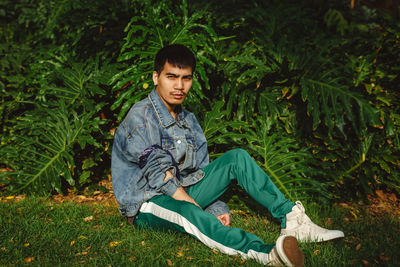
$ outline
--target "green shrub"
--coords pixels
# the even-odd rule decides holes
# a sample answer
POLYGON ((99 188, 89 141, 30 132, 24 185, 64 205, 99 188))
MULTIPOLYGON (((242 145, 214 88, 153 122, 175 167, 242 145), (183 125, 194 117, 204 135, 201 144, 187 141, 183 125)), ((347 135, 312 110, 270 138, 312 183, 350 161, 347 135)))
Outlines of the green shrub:
POLYGON ((0 28, 0 52, 6 56, 0 59, 0 117, 1 125, 0 166, 10 171, 1 173, 3 188, 45 194, 68 187, 79 190, 109 171, 111 132, 133 104, 145 97, 152 88, 153 60, 156 52, 166 44, 181 43, 193 50, 198 61, 192 92, 185 104, 198 118, 208 139, 210 155, 212 159, 229 149, 241 147, 249 151, 259 164, 289 197, 315 195, 339 198, 360 198, 379 187, 399 190, 400 141, 399 136, 400 115, 398 90, 400 63, 400 25, 395 19, 360 5, 357 9, 349 9, 344 2, 296 1, 227 0, 202 2, 161 0, 157 1, 33 1, 0 2, 0 13, 5 15, 0 28))

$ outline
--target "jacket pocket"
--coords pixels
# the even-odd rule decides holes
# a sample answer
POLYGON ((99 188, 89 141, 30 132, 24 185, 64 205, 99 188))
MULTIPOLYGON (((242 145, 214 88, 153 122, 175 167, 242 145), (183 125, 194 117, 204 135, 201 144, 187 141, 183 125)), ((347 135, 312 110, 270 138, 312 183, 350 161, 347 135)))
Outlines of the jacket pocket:
POLYGON ((162 148, 166 150, 171 151, 175 149, 176 148, 175 144, 174 139, 168 136, 162 136, 161 138, 162 148))

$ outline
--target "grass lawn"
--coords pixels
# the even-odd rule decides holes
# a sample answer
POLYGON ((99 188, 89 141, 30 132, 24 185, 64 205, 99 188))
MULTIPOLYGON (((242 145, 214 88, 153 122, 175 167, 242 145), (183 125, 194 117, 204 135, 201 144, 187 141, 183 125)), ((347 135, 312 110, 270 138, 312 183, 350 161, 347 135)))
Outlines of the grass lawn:
MULTIPOLYGON (((6 200, 4 197, 0 205, 0 266, 30 265, 35 266, 63 266, 74 265, 99 266, 259 266, 255 261, 224 255, 217 251, 212 251, 190 236, 180 233, 140 229, 134 226, 127 225, 124 218, 120 216, 116 206, 95 203, 87 204, 71 202, 57 203, 53 200, 31 197, 18 200, 6 200)), ((307 212, 312 219, 323 226, 341 229, 345 232, 346 238, 325 243, 300 244, 306 256, 306 266, 400 266, 400 225, 399 218, 395 216, 374 216, 364 210, 348 206, 322 207, 311 203, 306 205, 307 212)), ((256 234, 268 243, 274 242, 279 234, 279 227, 277 223, 255 212, 243 212, 238 209, 233 209, 233 227, 239 227, 256 234)))

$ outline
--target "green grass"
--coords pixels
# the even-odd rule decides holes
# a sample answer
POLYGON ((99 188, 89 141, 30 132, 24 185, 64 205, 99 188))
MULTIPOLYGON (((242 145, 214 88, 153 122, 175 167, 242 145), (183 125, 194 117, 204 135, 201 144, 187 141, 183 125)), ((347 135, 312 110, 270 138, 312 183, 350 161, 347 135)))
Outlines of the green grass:
MULTIPOLYGON (((0 202, 0 266, 17 266, 28 264, 34 266, 64 266, 73 265, 96 266, 166 266, 170 265, 179 266, 238 266, 244 263, 248 266, 259 266, 254 260, 241 261, 240 257, 227 256, 209 249, 190 236, 180 233, 140 229, 134 226, 128 226, 115 207, 72 203, 56 204, 52 201, 32 197, 17 201, 0 202)), ((311 203, 306 206, 308 213, 313 220, 322 225, 344 230, 347 238, 332 242, 308 244, 300 244, 306 256, 306 266, 363 266, 363 260, 374 266, 394 266, 400 264, 400 256, 398 252, 400 245, 400 224, 398 218, 383 217, 375 218, 361 211, 354 216, 347 210, 334 207, 321 207, 311 203)), ((279 227, 277 223, 253 212, 242 214, 237 212, 233 214, 233 227, 240 227, 248 231, 255 233, 268 243, 274 242, 279 234, 279 227)))

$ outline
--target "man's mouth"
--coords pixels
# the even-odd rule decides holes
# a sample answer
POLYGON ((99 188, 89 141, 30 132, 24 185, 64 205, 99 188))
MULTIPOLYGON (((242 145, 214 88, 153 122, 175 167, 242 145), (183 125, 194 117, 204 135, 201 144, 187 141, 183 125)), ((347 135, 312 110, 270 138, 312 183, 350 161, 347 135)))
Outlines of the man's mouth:
POLYGON ((173 98, 177 99, 181 99, 185 97, 185 94, 183 93, 173 93, 171 94, 173 98))

